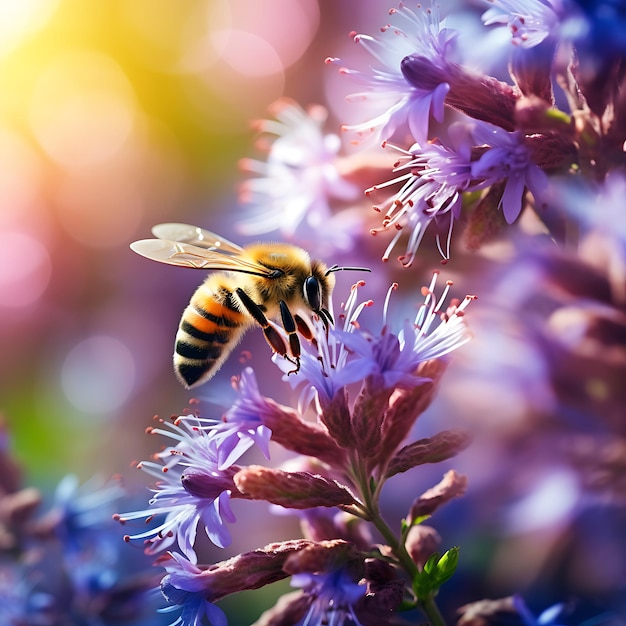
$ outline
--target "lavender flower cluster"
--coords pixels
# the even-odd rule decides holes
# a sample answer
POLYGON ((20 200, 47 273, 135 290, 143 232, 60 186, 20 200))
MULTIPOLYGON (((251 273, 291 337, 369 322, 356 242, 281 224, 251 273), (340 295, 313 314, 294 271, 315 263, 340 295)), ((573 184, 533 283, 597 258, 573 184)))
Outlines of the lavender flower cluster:
MULTIPOLYGON (((519 322, 523 339, 536 356, 544 391, 531 413, 550 424, 550 442, 557 440, 559 461, 581 469, 580 488, 623 507, 625 431, 623 416, 626 321, 626 221, 623 216, 626 116, 624 63, 626 16, 620 3, 544 0, 494 0, 481 7, 481 24, 472 21, 476 7, 459 4, 443 19, 439 7, 402 4, 389 10, 388 21, 377 34, 351 34, 359 52, 352 61, 330 56, 326 61, 355 90, 342 136, 327 131, 327 110, 319 105, 305 109, 289 99, 278 102, 258 128, 266 140, 267 159, 241 162, 249 177, 242 187, 242 234, 277 233, 301 245, 369 266, 378 293, 373 302, 363 297, 364 283, 356 283, 346 295, 336 291, 330 311, 333 327, 310 317, 311 340, 304 342, 298 368, 275 354, 276 369, 269 397, 263 392, 258 370, 247 366, 233 382, 235 398, 230 408, 208 417, 197 407, 171 421, 161 420, 150 431, 168 443, 140 467, 156 480, 147 508, 115 515, 129 530, 127 542, 141 541, 165 571, 160 587, 166 611, 175 612, 171 625, 228 624, 218 600, 289 578, 296 590, 258 618, 257 626, 333 624, 381 625, 426 619, 435 626, 446 623, 435 597, 457 570, 460 548, 443 549, 438 531, 424 523, 443 505, 465 493, 469 478, 449 468, 439 483, 420 494, 403 482, 406 499, 401 524, 388 523, 381 494, 417 467, 449 460, 471 444, 466 430, 448 429, 416 440, 414 423, 432 404, 453 352, 471 340, 465 313, 474 296, 449 301, 450 280, 441 288, 439 270, 424 287, 414 273, 430 263, 428 248, 436 246, 446 271, 472 275, 455 265, 457 257, 494 277, 490 286, 514 285, 516 311, 533 310, 519 322), (232 545, 233 500, 260 500, 298 513, 303 538, 276 542, 209 565, 201 563, 200 533, 221 549, 232 545), (396 282, 421 294, 416 314, 394 315, 396 282), (255 447, 268 459, 275 446, 292 453, 288 467, 244 463, 244 456, 255 447), (371 255, 370 233, 387 240, 382 254, 371 255), (382 312, 378 323, 365 322, 365 310, 378 307, 382 312), (292 406, 276 400, 290 388, 298 394, 292 406), (399 264, 386 262, 399 247, 399 264), (137 519, 148 523, 135 533, 137 519)), ((463 626, 517 620, 528 625, 560 620, 563 604, 535 618, 519 595, 458 606, 463 626)), ((609 598, 625 597, 624 558, 615 582, 600 589, 609 598)), ((530 428, 517 434, 526 443, 543 430, 530 428)), ((513 363, 513 381, 525 381, 522 365, 513 363)), ((491 329, 479 323, 474 331, 480 343, 491 329)), ((606 623, 624 623, 610 608, 606 623)), ((468 413, 476 398, 465 397, 468 413)))

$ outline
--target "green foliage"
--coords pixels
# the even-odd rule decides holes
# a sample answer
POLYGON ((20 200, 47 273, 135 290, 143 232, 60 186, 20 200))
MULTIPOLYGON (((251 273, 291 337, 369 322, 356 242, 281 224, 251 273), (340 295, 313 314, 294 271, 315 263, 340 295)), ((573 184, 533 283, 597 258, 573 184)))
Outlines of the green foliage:
POLYGON ((458 563, 459 547, 453 547, 441 556, 436 552, 432 554, 425 564, 421 572, 416 575, 413 583, 413 587, 416 595, 420 600, 437 594, 440 587, 451 578, 455 571, 458 563))

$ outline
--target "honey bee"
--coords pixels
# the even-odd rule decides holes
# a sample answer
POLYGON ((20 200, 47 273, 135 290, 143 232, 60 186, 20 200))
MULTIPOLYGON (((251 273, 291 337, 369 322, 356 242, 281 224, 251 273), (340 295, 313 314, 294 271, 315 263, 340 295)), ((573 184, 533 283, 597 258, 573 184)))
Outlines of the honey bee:
POLYGON ((174 370, 181 383, 188 388, 196 387, 210 380, 218 371, 248 329, 258 323, 272 350, 293 363, 292 373, 299 371, 301 348, 298 332, 308 339, 312 339, 311 328, 297 311, 317 315, 327 329, 333 322, 328 306, 335 281, 334 272, 342 270, 369 270, 362 268, 329 266, 318 260, 312 260, 307 252, 300 247, 284 243, 259 243, 242 247, 216 234, 192 225, 172 223, 153 226, 152 232, 156 239, 138 240, 130 245, 133 251, 152 260, 171 265, 204 270, 216 270, 197 289, 183 313, 175 339, 174 370), (286 334, 286 340, 271 320, 279 320, 286 334))

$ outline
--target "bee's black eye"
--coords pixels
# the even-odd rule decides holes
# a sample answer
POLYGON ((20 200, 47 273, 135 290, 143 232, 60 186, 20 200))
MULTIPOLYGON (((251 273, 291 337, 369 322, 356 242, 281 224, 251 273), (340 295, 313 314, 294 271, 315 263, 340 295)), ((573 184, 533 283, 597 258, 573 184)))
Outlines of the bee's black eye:
POLYGON ((305 300, 313 311, 319 311, 321 307, 321 291, 319 282, 317 278, 313 276, 309 276, 304 283, 304 298, 305 300))

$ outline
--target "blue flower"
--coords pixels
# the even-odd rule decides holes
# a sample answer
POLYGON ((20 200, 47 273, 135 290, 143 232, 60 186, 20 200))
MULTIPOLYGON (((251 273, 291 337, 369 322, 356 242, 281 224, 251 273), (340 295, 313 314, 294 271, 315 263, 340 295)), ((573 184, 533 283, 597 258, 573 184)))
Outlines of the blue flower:
POLYGON ((223 611, 207 599, 210 592, 204 579, 203 572, 198 567, 178 553, 168 553, 169 558, 162 563, 168 573, 163 578, 161 582, 161 592, 170 605, 158 611, 163 613, 181 610, 180 616, 169 626, 199 626, 207 621, 212 626, 227 626, 227 619, 223 611))
POLYGON ((340 626, 344 624, 352 624, 356 626, 361 626, 353 607, 365 594, 366 586, 357 584, 341 569, 333 572, 313 574, 302 573, 294 575, 291 582, 292 586, 303 588, 307 595, 312 596, 312 602, 306 615, 298 624, 298 626, 321 626, 325 625, 340 626))
POLYGON ((66 475, 58 485, 54 497, 53 514, 56 518, 55 530, 67 549, 73 552, 78 552, 86 546, 93 547, 94 541, 105 538, 101 531, 107 527, 114 510, 114 505, 124 495, 124 491, 118 483, 103 485, 97 478, 81 486, 76 475, 66 475))
POLYGON ((626 41, 623 34, 626 27, 626 13, 622 3, 611 0, 594 1, 580 0, 490 0, 493 6, 484 13, 482 18, 485 25, 499 24, 505 26, 510 30, 512 43, 518 47, 530 48, 538 45, 548 38, 572 42, 579 50, 593 57, 608 59, 620 56, 626 49, 626 41))
POLYGON ((163 550, 176 542, 183 553, 195 563, 196 556, 194 548, 197 526, 201 521, 210 540, 219 547, 230 545, 231 537, 224 521, 234 522, 235 518, 230 507, 230 497, 236 490, 232 478, 237 469, 224 466, 224 459, 234 462, 237 456, 234 451, 242 454, 249 446, 241 443, 237 430, 230 430, 227 435, 206 425, 206 421, 187 415, 168 425, 171 430, 156 428, 151 432, 176 440, 176 444, 155 455, 160 462, 145 461, 139 464, 140 468, 158 479, 150 504, 150 508, 118 515, 118 520, 122 522, 161 515, 165 516, 164 521, 156 527, 128 537, 128 539, 146 539, 153 551, 163 550), (222 452, 223 447, 228 451, 227 455, 222 452))
MULTIPOLYGON (((443 121, 444 101, 450 86, 444 81, 425 88, 417 88, 410 83, 403 74, 401 65, 404 58, 413 55, 423 57, 444 70, 453 55, 456 32, 444 28, 444 21, 440 21, 436 8, 426 9, 420 6, 414 11, 401 4, 398 9, 392 9, 388 12, 394 19, 394 23, 381 28, 382 37, 375 37, 365 34, 354 35, 354 41, 363 47, 379 67, 370 66, 366 73, 341 67, 341 72, 362 84, 366 90, 349 95, 350 101, 371 103, 376 116, 361 123, 343 126, 345 130, 365 136, 387 139, 406 124, 418 142, 423 142, 427 139, 430 114, 438 121, 443 121)), ((341 59, 331 58, 327 62, 338 63, 341 59)))
POLYGON ((323 133, 323 125, 328 114, 322 106, 312 107, 306 111, 293 101, 282 98, 273 107, 276 119, 263 121, 258 125, 265 134, 275 136, 268 149, 268 156, 266 162, 245 158, 240 164, 245 170, 256 175, 245 182, 241 190, 242 200, 251 207, 248 216, 239 222, 239 230, 245 235, 255 235, 278 230, 287 237, 293 237, 301 223, 305 222, 308 228, 318 229, 332 218, 331 200, 351 201, 357 199, 361 190, 341 176, 338 167, 338 155, 341 143, 337 135, 323 133))
POLYGON ((513 597, 513 605, 522 619, 525 626, 559 626, 557 619, 562 613, 565 605, 562 603, 555 604, 546 609, 537 617, 534 616, 520 595, 516 594, 513 597))

